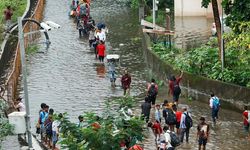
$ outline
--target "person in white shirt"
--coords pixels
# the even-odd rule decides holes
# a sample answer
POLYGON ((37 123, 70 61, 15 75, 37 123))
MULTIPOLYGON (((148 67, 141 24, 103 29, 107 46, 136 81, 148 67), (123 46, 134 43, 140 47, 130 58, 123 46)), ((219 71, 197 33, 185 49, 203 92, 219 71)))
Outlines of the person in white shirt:
POLYGON ((156 106, 155 117, 155 119, 159 122, 161 122, 161 118, 160 105, 158 103, 156 106))
POLYGON ((22 98, 19 98, 15 101, 18 103, 14 106, 15 108, 16 109, 20 112, 25 112, 26 111, 24 103, 22 102, 22 98))
MULTIPOLYGON (((59 128, 61 123, 60 120, 55 120, 54 122, 53 120, 52 127, 52 137, 53 149, 56 149, 56 143, 58 142, 59 132, 59 128)), ((58 115, 59 119, 63 117, 63 116, 61 113, 58 115)))
POLYGON ((181 116, 180 127, 181 134, 180 139, 182 144, 183 142, 185 133, 186 135, 186 141, 188 144, 189 140, 189 133, 190 127, 187 127, 186 124, 186 120, 187 114, 191 119, 191 116, 189 112, 188 114, 187 107, 183 107, 182 109, 182 113, 183 112, 181 116))
POLYGON ((98 38, 99 40, 100 41, 104 41, 105 43, 106 37, 105 29, 101 29, 101 31, 96 33, 97 40, 98 38))
POLYGON ((213 126, 214 125, 215 125, 218 118, 218 114, 220 107, 220 102, 219 98, 214 95, 214 93, 211 93, 211 97, 209 101, 209 105, 211 109, 212 113, 213 126))
POLYGON ((170 131, 168 126, 164 126, 163 131, 164 129, 165 134, 164 132, 165 139, 166 147, 167 150, 174 150, 174 148, 171 144, 171 139, 170 132, 172 131, 170 131))

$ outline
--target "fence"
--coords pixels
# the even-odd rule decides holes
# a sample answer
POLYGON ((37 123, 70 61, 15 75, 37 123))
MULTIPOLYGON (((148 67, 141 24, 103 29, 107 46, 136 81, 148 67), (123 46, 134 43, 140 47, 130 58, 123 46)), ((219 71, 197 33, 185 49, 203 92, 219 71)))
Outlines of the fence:
MULTIPOLYGON (((5 93, 3 97, 6 99, 10 107, 12 106, 12 102, 17 98, 17 94, 18 84, 20 80, 19 78, 21 73, 21 62, 20 53, 19 44, 18 42, 14 52, 14 58, 9 68, 10 68, 10 73, 6 76, 7 79, 5 83, 5 93)), ((25 18, 36 19, 34 20, 40 21, 42 20, 44 7, 45 0, 31 0, 30 6, 29 10, 26 15, 25 18)), ((30 22, 26 22, 23 27, 24 33, 26 33, 32 31, 38 30, 40 28, 35 24, 30 22)), ((29 44, 30 43, 38 38, 40 36, 38 34, 34 35, 25 37, 25 48, 27 48, 29 44)), ((12 109, 8 110, 11 111, 11 110, 12 109)))

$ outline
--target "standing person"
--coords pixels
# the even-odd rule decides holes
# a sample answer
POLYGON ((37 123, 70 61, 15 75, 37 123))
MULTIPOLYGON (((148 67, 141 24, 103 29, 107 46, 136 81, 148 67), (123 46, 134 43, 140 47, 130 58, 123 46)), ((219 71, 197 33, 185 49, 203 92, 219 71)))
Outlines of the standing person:
POLYGON ((164 134, 165 139, 167 147, 166 145, 166 147, 167 149, 165 150, 174 150, 174 148, 171 144, 171 134, 170 136, 171 132, 172 131, 170 131, 168 126, 164 126, 163 128, 164 134))
POLYGON ((4 11, 4 17, 6 25, 6 29, 10 27, 11 23, 11 19, 12 19, 13 12, 11 8, 11 6, 7 6, 7 7, 4 11))
POLYGON ((180 93, 181 95, 181 90, 179 84, 181 80, 183 75, 183 71, 181 71, 181 75, 180 76, 176 78, 174 75, 170 77, 169 81, 168 79, 169 83, 169 89, 168 94, 170 94, 174 97, 173 98, 174 103, 178 104, 180 93))
POLYGON ((22 102, 22 98, 18 98, 16 101, 17 103, 18 104, 14 105, 15 109, 16 109, 20 112, 25 112, 26 111, 24 103, 22 102))
POLYGON ((150 128, 152 129, 155 136, 155 140, 156 142, 160 140, 160 137, 163 132, 160 122, 159 123, 156 119, 154 123, 150 122, 148 123, 148 127, 152 127, 150 128))
POLYGON ((147 92, 149 93, 147 93, 150 101, 154 107, 156 99, 158 92, 158 86, 155 82, 155 79, 151 79, 151 83, 149 84, 148 85, 147 92))
POLYGON ((165 106, 163 110, 163 116, 165 119, 165 123, 169 126, 171 131, 174 131, 174 128, 176 124, 176 116, 172 108, 172 105, 170 103, 166 103, 168 104, 165 104, 165 106))
POLYGON ((59 133, 60 123, 61 125, 60 119, 64 116, 60 113, 58 116, 59 120, 57 120, 53 121, 52 126, 52 141, 53 147, 52 145, 52 150, 56 150, 56 145, 58 141, 59 133))
POLYGON ((209 134, 209 126, 207 123, 206 125, 205 118, 203 117, 200 118, 200 123, 198 124, 197 131, 198 145, 199 143, 199 150, 201 150, 201 146, 203 146, 203 150, 207 149, 206 148, 206 145, 208 140, 209 134))
POLYGON ((106 48, 104 42, 105 41, 100 41, 100 44, 98 44, 97 49, 99 60, 100 62, 104 62, 105 52, 106 48))
POLYGON ((43 110, 44 111, 46 104, 45 103, 41 103, 41 106, 40 104, 41 109, 39 110, 39 114, 38 123, 36 125, 36 134, 41 134, 41 119, 40 121, 41 117, 40 119, 40 114, 43 110))
POLYGON ((146 97, 145 100, 145 102, 141 105, 142 113, 141 113, 146 121, 146 123, 148 123, 150 115, 151 105, 151 104, 148 99, 148 97, 146 97))
POLYGON ((158 103, 156 106, 155 115, 155 119, 159 122, 161 123, 161 118, 160 105, 158 103))
POLYGON ((105 24, 104 27, 100 27, 102 28, 98 27, 99 32, 96 33, 96 37, 101 41, 105 42, 106 40, 106 35, 105 24))
POLYGON ((180 127, 181 135, 180 139, 183 144, 184 136, 186 133, 186 140, 187 144, 189 141, 189 133, 190 129, 192 126, 192 119, 190 113, 188 112, 186 107, 184 107, 182 108, 182 112, 183 112, 181 116, 180 127))
POLYGON ((126 70, 125 68, 124 73, 121 79, 121 81, 122 87, 124 91, 124 95, 129 95, 130 91, 131 77, 130 73, 129 75, 127 68, 126 70))
POLYGON ((77 126, 81 128, 84 127, 84 118, 81 114, 78 118, 79 121, 77 126))
POLYGON ((220 106, 220 102, 219 98, 214 95, 214 93, 211 93, 210 103, 210 107, 212 112, 212 115, 213 125, 216 125, 216 122, 218 118, 218 114, 221 104, 220 106))
POLYGON ((40 112, 40 117, 39 118, 40 122, 41 136, 41 141, 44 142, 45 138, 46 128, 45 130, 45 125, 44 124, 48 117, 48 113, 49 107, 50 106, 46 105, 43 110, 43 111, 40 112))
POLYGON ((48 143, 48 147, 51 148, 52 146, 52 128, 53 118, 53 114, 54 110, 52 109, 49 110, 49 115, 47 120, 46 120, 44 124, 46 132, 44 133, 46 133, 45 142, 47 145, 48 143))
POLYGON ((95 35, 95 28, 93 27, 91 27, 89 34, 89 46, 90 48, 94 47, 93 43, 94 44, 96 40, 94 33, 95 35))
POLYGON ((116 79, 116 68, 115 70, 116 66, 116 61, 113 57, 112 59, 109 59, 108 62, 108 68, 111 85, 113 87, 117 86, 115 85, 116 79))
POLYGON ((247 106, 244 106, 243 118, 243 122, 244 132, 246 133, 247 137, 245 137, 250 139, 250 135, 249 128, 250 124, 249 126, 250 122, 249 124, 250 117, 249 119, 250 115, 249 117, 250 113, 248 110, 247 106))
POLYGON ((177 106, 175 105, 172 106, 174 112, 176 116, 176 127, 177 131, 176 132, 179 137, 180 135, 180 124, 181 120, 182 112, 177 110, 177 106))

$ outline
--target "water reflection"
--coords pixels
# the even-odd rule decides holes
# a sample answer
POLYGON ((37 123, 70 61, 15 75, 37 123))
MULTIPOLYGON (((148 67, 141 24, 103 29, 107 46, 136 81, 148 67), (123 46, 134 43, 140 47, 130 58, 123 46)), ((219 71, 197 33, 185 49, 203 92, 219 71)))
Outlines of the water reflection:
POLYGON ((105 78, 106 72, 106 68, 104 64, 96 64, 96 68, 97 76, 101 78, 105 78))

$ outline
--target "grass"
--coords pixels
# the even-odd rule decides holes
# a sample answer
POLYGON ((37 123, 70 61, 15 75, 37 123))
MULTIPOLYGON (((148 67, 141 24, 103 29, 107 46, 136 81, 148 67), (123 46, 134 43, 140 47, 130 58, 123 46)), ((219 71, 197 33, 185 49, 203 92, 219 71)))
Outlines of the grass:
POLYGON ((31 55, 38 52, 39 48, 39 46, 37 45, 31 45, 26 48, 26 53, 27 55, 31 55))
MULTIPOLYGON (((163 11, 158 11, 158 15, 156 19, 156 24, 162 26, 163 28, 166 24, 166 13, 163 11)), ((152 24, 153 20, 153 19, 152 15, 148 16, 144 19, 147 21, 151 22, 152 24)))
POLYGON ((16 22, 18 17, 22 16, 26 8, 26 6, 27 0, 0 0, 0 13, 1 11, 0 18, 0 43, 1 43, 4 37, 3 38, 4 34, 3 36, 4 28, 4 20, 3 16, 4 17, 3 13, 7 6, 11 6, 11 7, 13 11, 12 22, 16 22))

